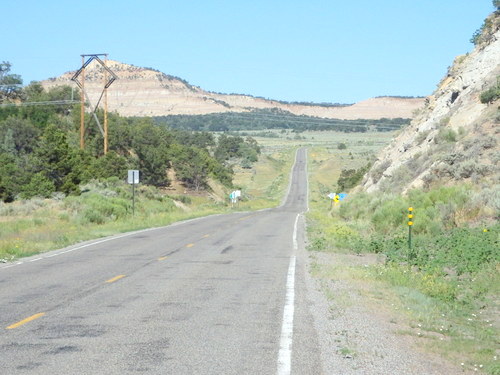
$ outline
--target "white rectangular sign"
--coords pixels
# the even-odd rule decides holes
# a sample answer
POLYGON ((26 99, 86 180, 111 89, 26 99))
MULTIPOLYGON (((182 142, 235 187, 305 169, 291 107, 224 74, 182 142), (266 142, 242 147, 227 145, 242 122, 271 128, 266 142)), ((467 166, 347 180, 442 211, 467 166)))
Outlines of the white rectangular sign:
POLYGON ((128 170, 128 183, 131 184, 138 184, 139 182, 139 170, 128 170))

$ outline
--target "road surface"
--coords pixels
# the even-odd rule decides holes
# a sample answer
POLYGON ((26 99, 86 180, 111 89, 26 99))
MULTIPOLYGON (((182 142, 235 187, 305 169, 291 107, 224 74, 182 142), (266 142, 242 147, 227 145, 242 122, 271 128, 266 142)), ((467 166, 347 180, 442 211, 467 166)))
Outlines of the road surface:
POLYGON ((14 263, 0 265, 0 374, 136 374, 322 374, 317 335, 308 309, 304 278, 304 259, 296 255, 303 245, 303 213, 307 208, 306 150, 300 149, 297 154, 287 197, 280 208, 256 212, 219 215, 176 224, 166 227, 131 233, 93 241, 23 259, 14 263))

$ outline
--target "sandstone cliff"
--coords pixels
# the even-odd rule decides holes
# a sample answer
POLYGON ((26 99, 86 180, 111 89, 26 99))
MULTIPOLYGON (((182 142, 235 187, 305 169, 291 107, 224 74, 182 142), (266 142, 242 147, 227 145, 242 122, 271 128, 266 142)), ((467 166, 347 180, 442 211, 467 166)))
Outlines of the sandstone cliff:
POLYGON ((469 54, 457 57, 435 92, 426 99, 426 103, 413 120, 411 124, 400 133, 387 148, 383 150, 362 183, 361 189, 368 192, 383 191, 405 192, 413 188, 428 188, 438 184, 450 184, 468 181, 485 187, 498 185, 500 173, 499 166, 500 157, 499 146, 500 120, 499 101, 487 104, 480 103, 480 94, 489 88, 500 85, 500 46, 499 15, 495 14, 490 17, 492 22, 488 37, 469 54))
MULTIPOLYGON (((315 116, 324 118, 351 119, 411 118, 414 111, 423 105, 423 98, 406 98, 388 97, 372 98, 350 106, 334 107, 311 105, 286 104, 281 102, 244 95, 230 95, 207 92, 180 79, 149 68, 144 68, 109 60, 108 67, 119 77, 109 89, 108 94, 109 111, 115 111, 124 116, 160 116, 182 114, 191 115, 226 112, 246 112, 254 109, 277 108, 299 115, 315 116)), ((96 104, 101 94, 103 83, 103 69, 97 62, 92 62, 85 71, 85 88, 92 102, 96 104)), ((62 85, 76 85, 70 80, 75 72, 68 72, 58 77, 43 81, 42 85, 46 88, 62 85)))

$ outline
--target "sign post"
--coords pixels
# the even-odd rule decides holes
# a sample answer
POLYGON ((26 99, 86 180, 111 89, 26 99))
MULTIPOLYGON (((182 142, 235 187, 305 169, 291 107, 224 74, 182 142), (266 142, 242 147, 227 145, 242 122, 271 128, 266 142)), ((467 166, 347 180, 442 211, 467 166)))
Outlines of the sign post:
POLYGON ((412 235, 413 217, 414 219, 413 211, 413 207, 409 207, 408 210, 408 226, 409 230, 408 235, 408 245, 409 249, 408 256, 408 265, 410 265, 411 256, 412 248, 412 235))
POLYGON ((133 217, 135 214, 135 185, 139 183, 139 170, 128 170, 128 180, 127 178, 128 183, 132 185, 132 201, 133 217))
POLYGON ((239 190, 237 190, 230 193, 229 197, 231 201, 232 207, 234 207, 234 204, 238 202, 239 202, 239 198, 241 197, 241 191, 239 190))
POLYGON ((328 197, 330 200, 330 208, 332 208, 334 199, 337 195, 336 193, 330 193, 329 195, 328 193, 328 197))
POLYGON ((331 193, 326 196, 331 200, 330 209, 333 205, 334 202, 336 206, 340 201, 341 201, 347 197, 347 195, 346 193, 342 193, 336 194, 338 193, 331 193))

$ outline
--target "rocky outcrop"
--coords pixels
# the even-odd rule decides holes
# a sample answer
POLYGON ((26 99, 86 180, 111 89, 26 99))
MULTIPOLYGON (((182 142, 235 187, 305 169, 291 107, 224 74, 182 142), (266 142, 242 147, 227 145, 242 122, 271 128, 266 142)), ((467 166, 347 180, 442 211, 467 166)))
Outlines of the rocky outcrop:
MULTIPOLYGON (((267 109, 276 108, 290 112, 296 115, 302 115, 341 119, 411 118, 414 111, 423 105, 423 98, 382 97, 369 99, 353 105, 345 106, 330 106, 287 104, 282 102, 244 95, 230 95, 207 92, 180 79, 149 68, 143 68, 108 60, 108 67, 119 77, 108 90, 108 107, 110 111, 115 111, 123 116, 160 116, 182 114, 191 115, 226 112, 245 112, 255 109, 267 109)), ((104 76, 102 67, 96 62, 92 62, 85 71, 85 87, 92 103, 97 103, 102 92, 104 76)), ((68 72, 58 77, 43 81, 42 85, 46 88, 62 85, 75 85, 70 79, 75 72, 68 72)))
POLYGON ((435 92, 426 99, 426 103, 413 120, 389 146, 382 151, 363 182, 361 189, 368 192, 392 190, 403 193, 413 188, 430 187, 434 184, 461 182, 465 180, 490 185, 499 182, 499 165, 500 157, 498 140, 500 115, 498 102, 483 104, 480 100, 480 94, 489 88, 500 85, 500 32, 497 28, 490 36, 487 42, 477 47, 469 54, 457 57, 435 92))

